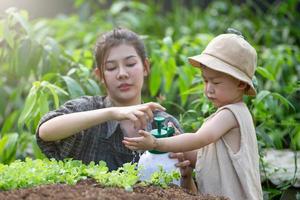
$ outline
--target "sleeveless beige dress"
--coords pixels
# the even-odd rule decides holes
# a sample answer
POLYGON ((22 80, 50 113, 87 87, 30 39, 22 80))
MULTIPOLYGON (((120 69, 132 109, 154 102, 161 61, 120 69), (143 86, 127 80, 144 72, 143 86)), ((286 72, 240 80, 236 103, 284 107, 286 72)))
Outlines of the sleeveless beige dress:
POLYGON ((240 149, 235 154, 222 136, 217 142, 216 142, 199 149, 197 156, 196 169, 195 167, 197 185, 200 193, 209 194, 222 195, 228 197, 232 200, 259 200, 263 199, 259 169, 259 158, 256 135, 252 117, 247 107, 244 103, 237 103, 235 104, 231 104, 220 108, 206 120, 210 120, 215 114, 224 109, 230 110, 234 115, 238 122, 241 136, 240 149))

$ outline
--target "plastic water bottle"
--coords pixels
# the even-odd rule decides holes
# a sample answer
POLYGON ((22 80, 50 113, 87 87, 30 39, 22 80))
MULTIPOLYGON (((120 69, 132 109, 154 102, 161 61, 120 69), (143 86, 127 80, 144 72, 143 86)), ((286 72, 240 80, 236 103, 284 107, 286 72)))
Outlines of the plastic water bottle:
MULTIPOLYGON (((151 176, 154 172, 159 171, 159 166, 161 166, 166 173, 170 173, 175 170, 179 172, 179 169, 174 164, 178 163, 178 159, 173 159, 169 158, 169 153, 167 152, 162 152, 154 150, 148 150, 150 151, 145 151, 141 156, 137 165, 142 167, 139 172, 140 180, 145 181, 149 181, 151 178, 151 176)), ((165 119, 164 117, 155 117, 154 119, 156 123, 158 128, 151 131, 152 135, 157 138, 161 138, 173 136, 174 132, 175 132, 173 127, 163 127, 162 123, 166 120, 165 119)), ((180 186, 180 180, 173 180, 173 184, 180 186)))

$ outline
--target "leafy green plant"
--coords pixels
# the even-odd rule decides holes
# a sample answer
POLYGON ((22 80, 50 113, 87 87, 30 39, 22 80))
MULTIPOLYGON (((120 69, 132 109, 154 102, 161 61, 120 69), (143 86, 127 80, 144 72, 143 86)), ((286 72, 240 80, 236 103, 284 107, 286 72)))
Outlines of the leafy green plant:
MULTIPOLYGON (((89 177, 94 179, 103 186, 110 187, 121 187, 129 191, 132 191, 132 187, 139 182, 138 171, 135 164, 126 163, 117 170, 109 172, 105 162, 101 160, 98 165, 92 162, 88 165, 83 164, 81 161, 69 159, 65 159, 64 161, 57 161, 53 159, 50 160, 46 159, 41 160, 39 159, 33 160, 27 157, 24 162, 19 160, 17 160, 8 165, 0 164, 0 190, 9 190, 13 189, 31 187, 43 184, 53 184, 57 183, 76 184, 79 180, 83 180, 89 177)), ((152 184, 165 187, 172 182, 174 178, 179 179, 180 177, 179 172, 173 172, 170 174, 166 173, 161 167, 159 172, 153 174, 153 177, 150 182, 145 184, 152 184)))
POLYGON ((75 184, 79 180, 86 178, 86 176, 83 172, 86 167, 85 165, 82 165, 81 161, 67 160, 65 162, 45 159, 43 160, 33 160, 27 157, 24 162, 17 160, 9 165, 0 165, 0 178, 1 176, 0 185, 0 189, 5 190, 20 188, 36 186, 36 185, 47 184, 60 183, 75 184))
POLYGON ((88 175, 92 177, 99 183, 106 186, 113 186, 122 187, 126 189, 127 190, 131 190, 133 185, 137 183, 138 180, 137 171, 135 168, 136 164, 131 165, 130 163, 125 163, 122 168, 121 166, 118 170, 111 171, 113 172, 108 172, 108 168, 106 166, 105 162, 101 161, 99 164, 99 167, 90 169, 88 169, 88 175))
POLYGON ((163 167, 164 166, 159 166, 159 170, 155 172, 151 175, 150 181, 147 183, 150 184, 158 186, 165 188, 167 188, 170 183, 172 183, 173 180, 179 180, 181 175, 179 174, 181 173, 175 170, 169 173, 164 170, 163 167))

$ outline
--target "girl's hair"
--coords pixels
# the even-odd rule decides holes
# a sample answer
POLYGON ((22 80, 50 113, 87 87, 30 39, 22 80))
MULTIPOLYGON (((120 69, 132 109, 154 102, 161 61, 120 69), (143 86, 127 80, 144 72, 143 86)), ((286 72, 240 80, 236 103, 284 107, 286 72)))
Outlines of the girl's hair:
POLYGON ((110 31, 103 34, 98 38, 94 51, 95 62, 96 66, 100 71, 102 78, 104 78, 103 74, 104 72, 103 68, 104 68, 105 61, 111 48, 115 47, 121 44, 125 44, 132 45, 135 49, 137 53, 140 57, 143 63, 144 63, 147 57, 144 43, 139 37, 137 34, 130 30, 125 28, 118 27, 110 31))

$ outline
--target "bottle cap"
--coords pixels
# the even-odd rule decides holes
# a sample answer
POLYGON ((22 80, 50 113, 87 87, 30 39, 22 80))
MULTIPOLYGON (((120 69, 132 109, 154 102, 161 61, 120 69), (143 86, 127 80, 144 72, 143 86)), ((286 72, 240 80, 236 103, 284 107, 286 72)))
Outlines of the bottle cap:
MULTIPOLYGON (((164 117, 158 116, 160 117, 155 117, 154 120, 157 126, 157 129, 153 129, 151 132, 152 135, 157 138, 164 138, 173 136, 173 135, 175 132, 174 127, 167 127, 163 126, 165 119, 164 117)), ((162 152, 154 150, 149 150, 150 153, 159 154, 165 153, 167 152, 162 152)))

